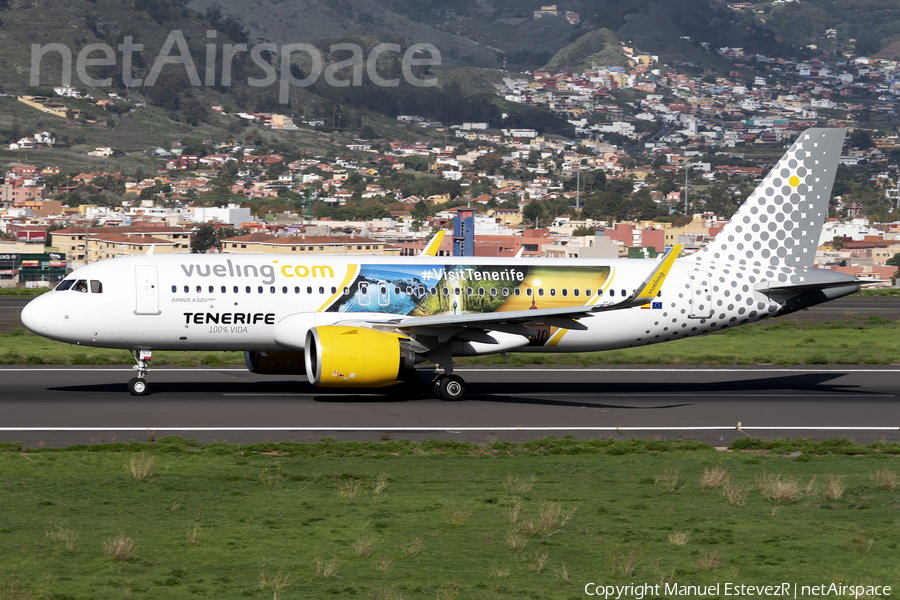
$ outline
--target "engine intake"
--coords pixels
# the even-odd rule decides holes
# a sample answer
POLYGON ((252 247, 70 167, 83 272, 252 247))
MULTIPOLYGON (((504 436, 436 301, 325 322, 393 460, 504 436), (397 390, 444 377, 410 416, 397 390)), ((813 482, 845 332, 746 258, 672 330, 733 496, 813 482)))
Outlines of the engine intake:
POLYGON ((414 368, 415 364, 424 360, 413 351, 408 338, 402 335, 364 328, 344 326, 323 326, 310 329, 305 342, 305 362, 307 374, 311 384, 326 387, 386 387, 402 381, 404 373, 414 368))

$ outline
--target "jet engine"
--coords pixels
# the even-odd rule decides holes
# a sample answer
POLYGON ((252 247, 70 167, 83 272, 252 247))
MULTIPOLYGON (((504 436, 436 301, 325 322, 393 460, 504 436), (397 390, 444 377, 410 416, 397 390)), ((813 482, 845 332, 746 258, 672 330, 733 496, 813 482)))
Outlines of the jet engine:
POLYGON ((417 363, 426 360, 416 354, 409 339, 403 335, 356 327, 332 325, 312 328, 307 333, 304 352, 307 376, 312 384, 325 387, 384 387, 403 382, 417 363))
POLYGON ((300 351, 278 351, 272 352, 244 351, 245 363, 249 371, 256 374, 273 375, 287 374, 292 375, 302 375, 306 373, 304 353, 300 351))

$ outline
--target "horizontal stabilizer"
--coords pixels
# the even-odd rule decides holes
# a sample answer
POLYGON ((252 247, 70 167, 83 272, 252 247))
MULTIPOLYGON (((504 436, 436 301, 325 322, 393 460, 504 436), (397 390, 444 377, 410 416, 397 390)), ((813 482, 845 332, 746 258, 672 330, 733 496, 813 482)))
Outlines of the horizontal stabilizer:
POLYGON ((768 296, 777 295, 794 295, 812 291, 819 291, 827 289, 856 285, 860 283, 855 277, 841 273, 817 269, 807 269, 799 274, 796 282, 769 281, 761 283, 755 290, 768 296))

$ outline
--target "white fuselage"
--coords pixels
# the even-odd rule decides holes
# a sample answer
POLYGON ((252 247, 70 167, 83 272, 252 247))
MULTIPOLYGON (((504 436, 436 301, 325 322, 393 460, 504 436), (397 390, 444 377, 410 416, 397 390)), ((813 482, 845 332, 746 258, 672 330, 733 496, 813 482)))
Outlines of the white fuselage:
MULTIPOLYGON (((160 350, 285 350, 275 339, 279 323, 288 316, 308 313, 317 325, 399 317, 604 304, 618 301, 633 292, 656 262, 651 260, 525 259, 423 257, 247 255, 203 255, 192 254, 130 257, 97 262, 73 272, 65 279, 86 282, 87 290, 52 291, 30 302, 21 319, 34 332, 62 342, 109 348, 160 350)), ((726 265, 680 259, 676 261, 657 299, 644 307, 602 312, 580 319, 586 330, 531 327, 539 334, 518 351, 547 352, 577 352, 625 348, 692 336, 777 315, 856 291, 856 285, 788 305, 755 290, 760 285, 804 270, 726 265)))

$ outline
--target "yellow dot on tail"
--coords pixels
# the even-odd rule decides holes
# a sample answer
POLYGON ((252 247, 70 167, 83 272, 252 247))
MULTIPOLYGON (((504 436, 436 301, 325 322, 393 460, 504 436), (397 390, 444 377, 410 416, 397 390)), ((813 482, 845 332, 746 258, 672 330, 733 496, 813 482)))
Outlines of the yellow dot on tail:
POLYGON ((796 176, 791 176, 789 180, 789 183, 791 187, 796 187, 798 186, 800 182, 799 178, 795 175, 796 176))

